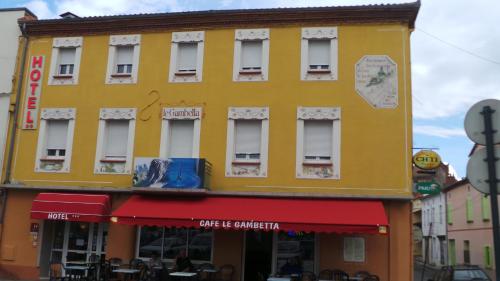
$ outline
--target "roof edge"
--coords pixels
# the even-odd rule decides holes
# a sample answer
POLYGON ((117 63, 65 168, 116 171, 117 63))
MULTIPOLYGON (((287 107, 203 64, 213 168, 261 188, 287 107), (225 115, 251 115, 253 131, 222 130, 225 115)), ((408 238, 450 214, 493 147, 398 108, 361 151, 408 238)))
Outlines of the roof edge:
POLYGON ((37 17, 32 11, 25 7, 16 7, 14 8, 0 8, 0 12, 18 11, 23 11, 29 15, 35 18, 37 18, 37 17))

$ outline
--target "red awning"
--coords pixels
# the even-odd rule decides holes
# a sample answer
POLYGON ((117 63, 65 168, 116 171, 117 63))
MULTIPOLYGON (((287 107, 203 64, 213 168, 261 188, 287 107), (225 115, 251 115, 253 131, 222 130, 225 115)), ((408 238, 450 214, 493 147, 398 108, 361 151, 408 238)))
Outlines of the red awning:
POLYGON ((39 193, 34 200, 32 205, 31 214, 32 219, 64 220, 69 221, 101 222, 105 222, 109 221, 109 215, 111 210, 110 199, 109 195, 81 194, 47 193, 39 193))
POLYGON ((200 228, 278 231, 331 232, 340 233, 386 233, 388 222, 383 205, 381 201, 355 200, 299 199, 267 198, 227 197, 183 198, 162 198, 134 195, 112 214, 112 221, 124 224, 137 225, 151 225, 171 227, 189 227, 200 228))

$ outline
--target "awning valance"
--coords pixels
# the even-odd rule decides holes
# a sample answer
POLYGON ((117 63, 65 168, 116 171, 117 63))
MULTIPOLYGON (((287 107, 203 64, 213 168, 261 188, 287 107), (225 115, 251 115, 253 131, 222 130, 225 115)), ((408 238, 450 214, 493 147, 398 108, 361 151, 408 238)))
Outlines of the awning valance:
POLYGON ((109 221, 109 216, 111 209, 110 199, 109 195, 87 194, 57 193, 39 193, 34 200, 32 205, 31 214, 31 219, 42 219, 55 220, 74 221, 97 222, 105 222, 109 221))
POLYGON ((186 227, 220 229, 278 231, 294 231, 340 233, 370 233, 374 234, 387 232, 388 222, 382 202, 369 200, 337 200, 315 199, 267 198, 245 197, 228 197, 178 198, 170 197, 166 198, 135 195, 112 213, 112 221, 119 223, 133 225, 152 225, 170 227, 186 227))

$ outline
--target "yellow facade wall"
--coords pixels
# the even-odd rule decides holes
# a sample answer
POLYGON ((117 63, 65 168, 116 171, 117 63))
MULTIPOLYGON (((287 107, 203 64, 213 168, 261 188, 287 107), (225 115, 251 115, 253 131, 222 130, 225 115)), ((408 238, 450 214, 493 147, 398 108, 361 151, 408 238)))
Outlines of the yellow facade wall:
POLYGON ((234 29, 205 30, 203 81, 199 83, 168 83, 171 31, 160 33, 142 33, 138 84, 108 85, 104 83, 108 54, 109 35, 84 36, 78 85, 58 86, 47 86, 53 37, 35 37, 30 40, 29 55, 46 55, 40 108, 59 107, 73 107, 77 109, 71 168, 70 173, 34 173, 38 130, 20 130, 16 142, 13 181, 30 185, 59 185, 131 187, 132 175, 97 175, 93 173, 97 136, 99 109, 107 107, 134 107, 139 110, 135 133, 134 157, 155 157, 159 155, 162 107, 189 106, 202 106, 204 115, 201 123, 200 158, 206 158, 213 166, 211 189, 215 191, 282 192, 325 193, 336 195, 409 197, 411 193, 411 116, 409 30, 406 25, 338 25, 338 81, 300 81, 300 50, 301 28, 296 26, 282 27, 270 27, 270 47, 269 80, 265 82, 232 82, 232 75, 234 44, 234 29), (296 134, 296 112, 298 106, 341 107, 341 159, 339 180, 296 179, 295 174, 296 134), (226 147, 227 109, 232 106, 267 106, 270 111, 268 178, 230 178, 224 176, 226 147), (398 64, 398 105, 396 109, 374 109, 354 90, 355 63, 365 55, 387 55, 398 64))

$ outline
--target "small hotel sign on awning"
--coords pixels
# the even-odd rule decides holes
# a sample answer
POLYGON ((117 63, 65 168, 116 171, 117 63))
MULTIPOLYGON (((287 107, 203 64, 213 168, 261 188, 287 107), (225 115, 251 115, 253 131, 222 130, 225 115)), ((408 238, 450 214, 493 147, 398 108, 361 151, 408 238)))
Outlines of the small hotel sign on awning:
POLYGON ((26 97, 24 109, 23 118, 22 129, 37 129, 37 124, 39 107, 39 103, 43 78, 44 56, 32 56, 29 62, 30 68, 28 73, 26 89, 26 97))

